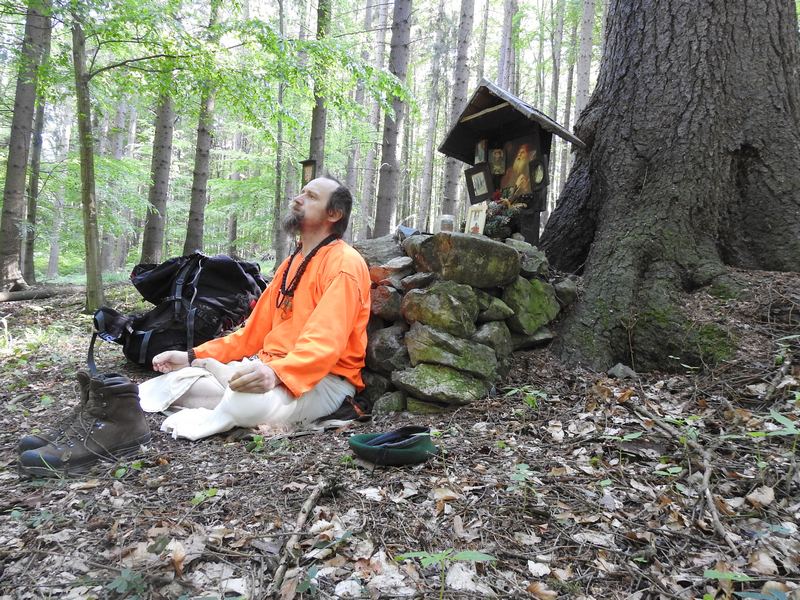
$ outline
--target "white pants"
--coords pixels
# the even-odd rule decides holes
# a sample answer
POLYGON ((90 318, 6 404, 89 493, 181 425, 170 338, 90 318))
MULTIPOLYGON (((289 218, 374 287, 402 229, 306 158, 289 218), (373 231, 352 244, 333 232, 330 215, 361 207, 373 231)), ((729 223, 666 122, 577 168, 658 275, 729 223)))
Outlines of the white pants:
POLYGON ((226 385, 230 378, 245 361, 259 359, 247 359, 224 364, 212 359, 202 359, 194 362, 194 366, 162 375, 143 383, 139 388, 141 405, 144 410, 150 412, 162 411, 171 406, 187 407, 170 416, 162 423, 161 430, 176 436, 196 440, 237 427, 265 426, 282 431, 305 425, 338 409, 346 397, 354 395, 355 387, 340 376, 327 375, 315 387, 298 398, 294 398, 285 386, 281 385, 266 393, 247 393, 235 392, 226 385))

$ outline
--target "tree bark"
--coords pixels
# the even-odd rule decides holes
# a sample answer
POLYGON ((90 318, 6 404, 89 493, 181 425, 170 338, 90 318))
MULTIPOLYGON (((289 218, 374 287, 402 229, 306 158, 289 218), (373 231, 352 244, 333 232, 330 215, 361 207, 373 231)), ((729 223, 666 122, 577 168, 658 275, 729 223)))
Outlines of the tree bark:
MULTIPOLYGON (((285 256, 286 240, 286 235, 281 226, 282 215, 289 198, 284 193, 282 177, 284 169, 284 141, 283 116, 279 112, 277 119, 274 200, 272 214, 272 241, 275 258, 275 266, 279 265, 285 256)), ((278 0, 279 18, 279 32, 282 38, 285 34, 285 0, 278 0)), ((281 80, 278 85, 278 107, 283 108, 285 88, 285 83, 281 80)), ((290 178, 287 164, 287 172, 286 177, 287 183, 290 178)))
POLYGON ((757 5, 743 2, 687 3, 676 0, 639 0, 609 5, 606 50, 595 91, 575 130, 588 147, 577 156, 560 204, 549 221, 542 243, 554 267, 573 272, 585 265, 585 295, 563 322, 560 350, 568 357, 603 369, 620 360, 642 370, 708 364, 733 351, 733 343, 723 326, 715 323, 694 323, 682 308, 686 294, 705 286, 733 286, 736 278, 728 267, 771 270, 797 270, 800 253, 800 102, 800 53, 794 4, 783 0, 764 0, 757 5))
MULTIPOLYGON (((376 160, 377 156, 377 140, 381 111, 380 104, 373 100, 369 120, 371 131, 375 131, 376 141, 368 145, 364 163, 361 209, 361 230, 364 240, 373 237, 374 231, 374 225, 373 216, 377 174, 376 160)), ((388 4, 381 1, 377 7, 378 15, 377 33, 375 47, 374 65, 376 69, 383 70, 384 66, 386 28, 388 19, 388 4)))
MULTIPOLYGON (((452 100, 450 111, 449 126, 453 126, 466 106, 467 100, 467 86, 469 78, 468 63, 469 42, 472 35, 472 30, 474 15, 474 0, 462 0, 458 33, 457 54, 454 70, 452 100)), ((458 203, 458 188, 464 163, 452 157, 447 157, 445 164, 445 187, 441 210, 445 214, 452 214, 457 215, 458 203)))
MULTIPOLYGON (((324 99, 320 93, 316 82, 314 88, 315 105, 312 114, 310 141, 309 158, 316 161, 317 174, 321 176, 324 172, 325 139, 327 118, 327 111, 324 99)), ((328 32, 331 20, 331 0, 319 0, 317 15, 317 40, 323 40, 328 32)))
MULTIPOLYGON (((429 230, 429 218, 432 201, 434 161, 434 144, 439 113, 440 100, 439 83, 441 72, 441 58, 444 51, 444 37, 446 33, 446 27, 436 27, 432 24, 437 33, 432 51, 432 64, 430 85, 426 113, 428 120, 426 134, 418 217, 416 221, 416 227, 423 231, 429 230)), ((437 23, 444 23, 444 0, 440 0, 436 18, 437 23)))
POLYGON ((51 30, 50 22, 51 0, 30 0, 26 16, 26 22, 17 77, 4 187, 2 217, 0 221, 0 289, 25 289, 27 285, 19 268, 22 237, 20 233, 25 206, 25 182, 30 144, 39 68, 51 30))
POLYGON ((98 210, 95 191, 94 144, 91 120, 91 106, 88 82, 89 78, 86 68, 86 59, 85 36, 77 14, 73 14, 72 32, 73 50, 73 63, 76 87, 76 100, 80 153, 82 213, 83 218, 86 261, 86 298, 85 311, 90 314, 104 304, 104 296, 100 266, 99 233, 97 220, 98 210))
POLYGON ((175 113, 171 96, 165 92, 160 98, 156 109, 156 113, 150 174, 151 179, 148 194, 149 207, 146 213, 144 231, 142 241, 141 263, 159 263, 163 260, 162 252, 164 244, 164 238, 172 152, 172 146, 175 118, 175 113))
POLYGON ((488 32, 489 11, 490 5, 489 0, 485 0, 484 5, 484 11, 482 23, 482 33, 479 40, 479 49, 476 62, 477 76, 478 83, 484 77, 486 48, 486 40, 488 32))
MULTIPOLYGON (((395 211, 399 189, 399 176, 396 152, 399 134, 405 111, 405 104, 400 98, 396 97, 392 100, 393 114, 386 114, 384 120, 384 131, 375 224, 375 236, 380 237, 389 233, 392 225, 391 221, 395 211)), ((406 80, 409 53, 412 0, 395 0, 389 65, 390 71, 401 82, 406 80)))

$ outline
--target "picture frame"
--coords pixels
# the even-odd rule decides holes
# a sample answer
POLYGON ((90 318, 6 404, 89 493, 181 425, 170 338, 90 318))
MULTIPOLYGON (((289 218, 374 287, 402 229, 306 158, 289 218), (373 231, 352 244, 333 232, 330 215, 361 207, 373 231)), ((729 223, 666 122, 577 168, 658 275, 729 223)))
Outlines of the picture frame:
POLYGON ((482 235, 486 222, 488 207, 488 202, 484 200, 484 201, 474 204, 469 207, 467 212, 464 233, 482 235))
POLYGON ((494 185, 493 180, 488 163, 480 163, 469 169, 465 170, 465 177, 471 206, 490 198, 494 191, 494 185))
POLYGON ((490 150, 489 157, 489 162, 492 175, 502 175, 505 173, 506 167, 505 151, 501 148, 494 148, 490 150))
POLYGON ((549 173, 547 155, 542 155, 531 160, 529 167, 531 178, 532 191, 538 191, 544 189, 549 185, 549 173))
POLYGON ((316 177, 317 163, 316 159, 308 159, 303 161, 299 161, 302 167, 301 178, 302 185, 304 186, 316 177))
POLYGON ((500 188, 504 190, 511 188, 509 199, 513 200, 519 196, 532 193, 531 163, 539 158, 536 141, 532 135, 511 140, 504 145, 504 150, 506 158, 506 168, 500 180, 500 188))
POLYGON ((475 148, 475 152, 473 164, 477 164, 482 163, 487 161, 487 157, 488 139, 480 139, 476 144, 475 148))

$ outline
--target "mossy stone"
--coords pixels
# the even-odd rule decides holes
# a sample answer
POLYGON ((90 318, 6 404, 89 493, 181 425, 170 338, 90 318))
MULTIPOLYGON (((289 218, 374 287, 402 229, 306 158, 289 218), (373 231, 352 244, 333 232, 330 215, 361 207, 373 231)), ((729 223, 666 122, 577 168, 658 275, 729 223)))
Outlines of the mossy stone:
POLYGON ((410 323, 419 322, 462 338, 469 338, 475 331, 475 322, 478 312, 478 304, 474 293, 469 286, 457 284, 451 281, 440 281, 427 288, 411 290, 404 296, 401 307, 401 313, 404 319, 410 323))
POLYGON ((530 281, 519 276, 514 283, 503 290, 503 301, 514 311, 514 315, 508 318, 507 323, 512 331, 532 336, 537 330, 551 321, 557 316, 560 308, 553 287, 549 284, 536 279, 530 281))
POLYGON ((414 323, 410 330, 406 335, 405 340, 412 366, 421 363, 429 363, 447 366, 486 379, 492 379, 496 374, 496 357, 493 349, 480 343, 463 339, 435 329, 420 323, 414 323))
POLYGON ((405 391, 415 398, 454 405, 462 405, 469 404, 484 397, 490 388, 490 384, 480 379, 444 366, 421 363, 412 368, 392 373, 392 383, 398 388, 405 391))

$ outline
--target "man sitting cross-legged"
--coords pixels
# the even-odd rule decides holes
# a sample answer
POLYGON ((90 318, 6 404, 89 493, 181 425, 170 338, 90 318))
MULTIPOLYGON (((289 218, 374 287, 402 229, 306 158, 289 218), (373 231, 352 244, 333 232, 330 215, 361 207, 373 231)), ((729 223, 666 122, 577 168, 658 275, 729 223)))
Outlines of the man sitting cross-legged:
POLYGON ((304 424, 334 412, 348 396, 363 388, 360 372, 364 364, 367 342, 366 327, 370 312, 370 279, 366 263, 357 251, 340 239, 347 227, 352 207, 351 192, 334 179, 322 176, 309 182, 292 202, 283 226, 288 232, 300 235, 297 250, 280 265, 272 282, 262 295, 243 328, 227 336, 207 342, 188 351, 166 351, 153 358, 153 369, 166 374, 139 386, 143 406, 154 404, 153 395, 179 395, 172 405, 187 407, 165 419, 162 429, 176 436, 198 439, 238 426, 249 427, 261 425, 282 429, 304 424))

